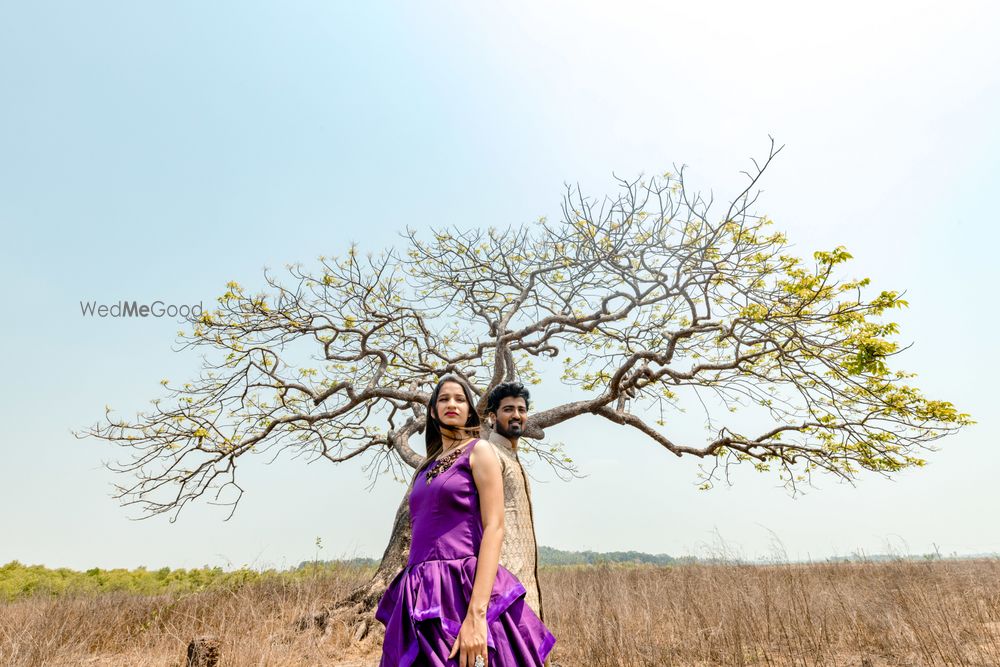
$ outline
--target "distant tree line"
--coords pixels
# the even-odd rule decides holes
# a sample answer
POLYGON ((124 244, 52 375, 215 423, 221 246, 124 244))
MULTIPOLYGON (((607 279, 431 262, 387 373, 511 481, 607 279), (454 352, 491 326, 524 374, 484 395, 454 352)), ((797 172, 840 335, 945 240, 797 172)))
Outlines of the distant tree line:
POLYGON ((660 565, 667 565, 690 559, 678 559, 666 554, 650 554, 636 551, 612 552, 576 551, 565 551, 541 545, 539 549, 539 565, 566 565, 612 563, 636 563, 660 565))
MULTIPOLYGON (((216 566, 190 569, 165 567, 151 570, 144 567, 107 569, 93 568, 83 571, 66 568, 49 568, 42 565, 25 565, 15 560, 0 566, 0 603, 34 595, 91 594, 120 591, 149 595, 194 593, 211 588, 238 589, 245 585, 277 579, 289 582, 355 568, 377 568, 380 562, 377 558, 356 557, 348 560, 303 561, 290 570, 256 570, 245 568, 229 571, 216 566)), ((633 551, 616 552, 566 551, 540 545, 539 560, 541 566, 561 566, 615 564, 681 565, 693 563, 722 565, 754 562, 741 559, 682 557, 633 551)), ((816 562, 869 562, 898 560, 985 559, 1000 558, 1000 554, 993 552, 960 556, 954 552, 946 556, 936 553, 910 555, 894 554, 871 554, 856 552, 848 556, 833 556, 816 562)))

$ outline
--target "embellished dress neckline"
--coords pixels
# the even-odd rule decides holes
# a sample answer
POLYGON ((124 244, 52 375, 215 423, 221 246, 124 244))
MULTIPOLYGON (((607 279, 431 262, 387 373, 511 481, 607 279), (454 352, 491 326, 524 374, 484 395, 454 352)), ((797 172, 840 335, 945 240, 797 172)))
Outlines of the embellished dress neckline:
POLYGON ((426 471, 426 483, 430 484, 435 477, 451 468, 460 457, 464 454, 465 450, 470 450, 480 438, 475 438, 467 443, 456 447, 445 455, 439 454, 433 463, 427 466, 426 471))

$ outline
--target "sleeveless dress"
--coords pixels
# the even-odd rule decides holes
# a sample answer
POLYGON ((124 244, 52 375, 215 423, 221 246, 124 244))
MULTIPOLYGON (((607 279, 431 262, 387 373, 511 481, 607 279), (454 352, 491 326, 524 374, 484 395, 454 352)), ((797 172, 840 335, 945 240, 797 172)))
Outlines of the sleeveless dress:
MULTIPOLYGON (((447 469, 430 464, 418 474, 409 497, 412 537, 408 563, 393 579, 380 600, 375 616, 386 628, 380 667, 450 667, 458 665, 458 652, 451 660, 447 659, 465 618, 474 583, 479 550, 483 533, 478 491, 472 473, 469 457, 478 439, 468 444, 447 469)), ((488 663, 490 667, 541 667, 557 640, 525 601, 525 587, 511 572, 499 564, 486 613, 488 663)), ((439 462, 445 465, 453 452, 439 462)))

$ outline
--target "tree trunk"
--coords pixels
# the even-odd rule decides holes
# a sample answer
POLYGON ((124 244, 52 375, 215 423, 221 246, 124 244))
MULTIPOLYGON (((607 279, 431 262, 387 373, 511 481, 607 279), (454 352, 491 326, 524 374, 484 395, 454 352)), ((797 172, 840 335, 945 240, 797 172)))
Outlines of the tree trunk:
MULTIPOLYGON (((407 564, 411 540, 409 504, 409 495, 412 485, 412 480, 397 510, 389 542, 385 550, 377 571, 367 583, 357 588, 345 597, 326 606, 312 616, 311 625, 326 633, 331 623, 337 621, 344 623, 354 631, 356 641, 362 640, 374 626, 379 625, 374 615, 379 600, 393 578, 407 564)), ((305 629, 310 625, 310 620, 299 620, 299 629, 305 629)))

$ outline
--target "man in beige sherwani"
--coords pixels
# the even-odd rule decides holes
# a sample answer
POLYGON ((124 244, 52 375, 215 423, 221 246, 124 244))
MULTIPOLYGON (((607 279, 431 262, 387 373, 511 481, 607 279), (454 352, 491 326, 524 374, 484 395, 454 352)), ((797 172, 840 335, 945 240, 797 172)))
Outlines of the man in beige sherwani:
POLYGON ((534 527, 533 512, 528 478, 518 458, 517 445, 526 425, 530 398, 528 390, 519 382, 507 382, 499 385, 492 390, 488 398, 486 412, 487 422, 492 430, 488 439, 499 455, 503 471, 505 512, 504 523, 505 528, 499 561, 522 582, 526 590, 526 602, 536 613, 540 619, 544 620, 541 591, 538 580, 538 551, 534 527))

